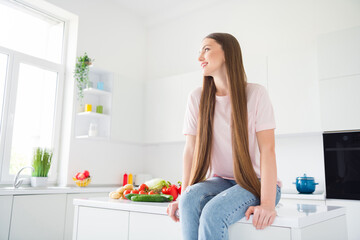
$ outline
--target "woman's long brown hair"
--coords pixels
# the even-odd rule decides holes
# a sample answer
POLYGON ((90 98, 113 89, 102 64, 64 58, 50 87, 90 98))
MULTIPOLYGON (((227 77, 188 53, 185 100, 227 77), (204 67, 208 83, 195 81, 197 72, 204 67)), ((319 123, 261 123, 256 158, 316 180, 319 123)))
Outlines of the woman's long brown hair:
MULTIPOLYGON (((234 175, 236 181, 239 185, 252 193, 256 196, 260 198, 260 183, 254 170, 251 160, 249 151, 248 128, 248 118, 247 105, 246 88, 247 82, 242 60, 242 55, 239 43, 232 35, 225 33, 213 33, 205 37, 214 40, 221 45, 225 56, 225 65, 227 70, 228 84, 232 110, 231 117, 231 132, 233 157, 234 175)), ((204 76, 203 82, 203 86, 200 103, 194 157, 191 170, 190 179, 190 185, 206 180, 206 175, 211 166, 211 157, 213 130, 213 124, 215 104, 216 87, 212 76, 204 76)))

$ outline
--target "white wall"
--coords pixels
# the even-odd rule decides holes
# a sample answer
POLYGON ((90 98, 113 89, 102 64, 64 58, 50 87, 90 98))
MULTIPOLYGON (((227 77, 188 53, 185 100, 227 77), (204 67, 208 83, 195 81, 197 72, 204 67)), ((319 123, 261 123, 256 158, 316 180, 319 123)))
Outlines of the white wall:
POLYGON ((171 181, 181 180, 182 152, 184 144, 184 137, 181 132, 188 92, 201 84, 201 76, 197 59, 198 49, 204 36, 212 32, 228 32, 237 37, 242 48, 244 63, 249 82, 259 83, 267 87, 273 102, 277 121, 280 126, 277 130, 277 157, 280 178, 286 181, 284 186, 290 186, 292 179, 305 172, 324 182, 321 133, 322 128, 320 110, 318 72, 318 37, 322 34, 360 25, 359 2, 348 0, 320 1, 308 0, 300 2, 280 0, 262 1, 212 1, 210 5, 194 8, 189 5, 189 12, 170 17, 166 13, 153 16, 155 20, 149 24, 122 7, 113 0, 104 2, 79 0, 75 1, 47 0, 79 16, 78 56, 86 51, 90 56, 95 56, 95 66, 117 73, 113 97, 112 136, 109 142, 93 142, 72 140, 67 179, 71 183, 71 177, 77 170, 88 169, 97 177, 92 184, 108 184, 119 183, 125 170, 135 172, 148 172, 155 176, 167 178, 171 181), (304 99, 304 103, 296 102, 299 107, 286 116, 292 105, 283 103, 281 95, 284 85, 289 95, 296 95, 297 99, 304 99), (300 172, 288 172, 285 167, 290 165, 300 172), (286 125, 286 123, 307 123, 297 129, 298 124, 286 125), (300 132, 311 132, 305 138, 300 132), (296 92, 300 85, 303 91, 296 92), (294 158, 294 153, 303 153, 294 158), (303 79, 305 84, 301 85, 303 79))
POLYGON ((296 177, 306 173, 320 182, 317 191, 324 191, 324 175, 322 139, 321 133, 323 129, 320 106, 318 66, 318 38, 323 34, 353 27, 360 25, 360 2, 348 0, 318 1, 313 0, 299 1, 278 0, 266 1, 241 1, 230 0, 216 2, 173 19, 164 17, 165 21, 147 26, 147 41, 148 51, 145 76, 145 146, 144 151, 145 169, 155 175, 169 176, 173 181, 180 180, 182 168, 172 166, 182 166, 182 149, 184 145, 184 137, 181 132, 184 108, 187 98, 186 90, 201 84, 201 79, 196 79, 196 73, 200 68, 197 59, 198 50, 202 39, 211 32, 229 32, 239 40, 242 49, 245 68, 249 82, 259 83, 267 87, 274 106, 278 128, 276 130, 276 148, 279 177, 283 180, 284 188, 295 188, 292 184, 296 177), (171 105, 178 110, 169 110, 171 105))
POLYGON ((144 67, 145 31, 143 22, 126 9, 119 6, 115 0, 102 1, 90 0, 49 0, 47 1, 79 16, 79 26, 77 48, 77 57, 87 52, 90 57, 95 59, 94 65, 98 68, 115 73, 115 79, 113 93, 111 137, 111 141, 98 141, 80 140, 72 137, 70 143, 70 156, 62 156, 62 162, 68 162, 68 166, 61 175, 65 175, 66 179, 60 179, 61 185, 74 184, 72 178, 78 171, 89 170, 92 176, 92 184, 122 184, 122 175, 125 171, 134 173, 142 171, 142 166, 143 116, 143 72, 144 67))
POLYGON ((91 142, 72 139, 67 178, 71 183, 71 176, 78 170, 88 169, 94 177, 93 184, 112 184, 121 182, 121 176, 125 170, 136 172, 147 172, 156 177, 161 177, 173 182, 181 181, 182 169, 182 152, 184 145, 184 137, 181 132, 187 95, 190 90, 201 84, 197 54, 202 38, 212 32, 228 32, 237 37, 242 48, 245 67, 249 82, 260 83, 267 87, 273 102, 278 126, 276 140, 276 151, 279 177, 283 181, 284 189, 295 188, 292 184, 296 177, 306 173, 320 183, 318 191, 324 190, 324 170, 321 132, 324 128, 320 113, 322 108, 319 95, 318 50, 318 36, 360 26, 360 2, 356 0, 261 0, 257 1, 243 0, 210 1, 210 5, 198 6, 194 8, 189 5, 187 14, 178 14, 174 17, 169 16, 167 12, 153 16, 155 20, 150 23, 145 23, 117 4, 115 0, 102 1, 90 0, 47 0, 80 16, 79 23, 78 56, 85 51, 96 58, 96 66, 116 73, 118 77, 115 81, 112 123, 112 137, 110 142, 91 142))

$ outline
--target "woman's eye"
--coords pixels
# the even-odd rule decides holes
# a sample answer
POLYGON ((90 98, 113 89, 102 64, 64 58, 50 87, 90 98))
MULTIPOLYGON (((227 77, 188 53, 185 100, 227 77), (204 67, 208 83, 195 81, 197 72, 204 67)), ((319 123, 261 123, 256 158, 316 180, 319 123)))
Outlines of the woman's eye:
POLYGON ((203 49, 206 51, 204 52, 211 50, 208 48, 203 49))

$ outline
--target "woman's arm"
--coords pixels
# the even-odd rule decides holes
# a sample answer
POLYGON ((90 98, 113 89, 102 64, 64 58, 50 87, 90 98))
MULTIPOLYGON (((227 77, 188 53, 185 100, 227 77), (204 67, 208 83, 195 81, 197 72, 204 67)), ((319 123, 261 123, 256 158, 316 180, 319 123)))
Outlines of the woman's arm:
POLYGON ((263 229, 267 226, 272 224, 276 216, 275 206, 276 194, 277 172, 276 165, 275 148, 275 144, 274 129, 267 130, 256 132, 259 147, 260 155, 261 182, 261 193, 260 206, 253 207, 249 207, 246 213, 247 220, 249 218, 250 214, 254 213, 253 220, 253 225, 258 229, 263 229))
MULTIPOLYGON (((182 193, 183 193, 188 185, 189 185, 190 175, 193 158, 195 146, 196 136, 188 135, 186 135, 186 141, 183 154, 183 167, 182 188, 181 189, 182 193)), ((167 213, 175 222, 179 222, 179 218, 175 215, 175 213, 178 208, 178 204, 179 204, 178 200, 169 204, 167 208, 167 213)))
POLYGON ((189 185, 190 175, 192 164, 194 152, 195 148, 196 136, 190 135, 186 135, 186 141, 184 150, 183 155, 183 169, 182 188, 182 192, 185 191, 186 187, 189 185))
POLYGON ((269 129, 271 130, 267 130, 261 131, 256 133, 259 147, 260 155, 261 182, 261 205, 266 205, 271 206, 275 208, 276 191, 277 177, 277 173, 275 151, 275 144, 274 129, 269 129))

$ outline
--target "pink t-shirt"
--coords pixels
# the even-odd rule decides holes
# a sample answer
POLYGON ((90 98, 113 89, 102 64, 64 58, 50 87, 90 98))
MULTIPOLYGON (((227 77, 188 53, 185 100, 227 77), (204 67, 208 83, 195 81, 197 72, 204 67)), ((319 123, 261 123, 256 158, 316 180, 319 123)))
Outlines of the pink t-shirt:
MULTIPOLYGON (((208 174, 211 176, 219 176, 228 179, 234 179, 233 168, 231 133, 231 120, 231 103, 229 95, 225 96, 216 96, 214 119, 213 141, 211 157, 212 164, 212 168, 208 174)), ((248 119, 249 150, 252 163, 255 171, 258 178, 260 178, 260 154, 256 136, 256 132, 269 129, 276 129, 275 121, 273 109, 269 96, 265 88, 261 85, 253 83, 248 83, 246 89, 247 97, 248 119)), ((188 135, 197 135, 197 124, 202 87, 199 87, 190 93, 188 100, 183 129, 183 134, 188 135)))

